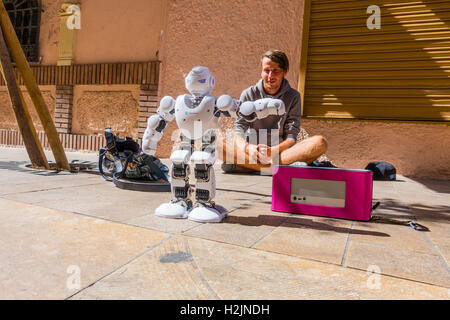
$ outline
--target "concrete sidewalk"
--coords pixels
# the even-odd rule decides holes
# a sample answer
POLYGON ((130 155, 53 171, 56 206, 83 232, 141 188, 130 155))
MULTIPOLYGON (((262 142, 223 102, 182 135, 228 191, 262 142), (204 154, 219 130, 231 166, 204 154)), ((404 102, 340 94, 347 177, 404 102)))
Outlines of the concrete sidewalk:
MULTIPOLYGON (((171 199, 171 193, 150 193, 122 190, 95 174, 39 171, 26 168, 29 160, 25 149, 0 147, 0 299, 383 299, 450 299, 450 293, 450 181, 412 179, 401 176, 394 182, 374 182, 374 200, 382 201, 375 213, 380 216, 405 220, 413 219, 429 228, 431 232, 418 232, 407 226, 373 222, 369 223, 271 212, 271 176, 221 174, 220 166, 216 164, 217 190, 216 202, 231 212, 221 224, 203 224, 185 220, 162 219, 154 216, 153 211, 159 204, 171 199)), ((97 162, 97 154, 66 152, 70 161, 75 159, 97 162)), ((49 160, 53 160, 51 153, 46 152, 49 160)))

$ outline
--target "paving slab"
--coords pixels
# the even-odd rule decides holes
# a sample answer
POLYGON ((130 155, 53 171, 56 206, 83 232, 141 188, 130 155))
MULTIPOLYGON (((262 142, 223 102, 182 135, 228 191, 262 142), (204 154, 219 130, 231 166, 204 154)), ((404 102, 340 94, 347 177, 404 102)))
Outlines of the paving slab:
POLYGON ((344 257, 348 237, 353 222, 341 220, 307 216, 300 217, 291 217, 284 222, 269 235, 258 243, 255 248, 268 251, 330 263, 341 265, 344 257))
POLYGON ((88 288, 75 295, 73 300, 90 299, 125 299, 194 300, 217 299, 219 298, 204 279, 201 271, 198 267, 191 253, 189 245, 186 239, 177 237, 165 242, 88 288))
POLYGON ((404 279, 408 279, 425 283, 439 285, 445 287, 450 287, 450 278, 448 274, 448 269, 444 264, 441 258, 437 255, 422 253, 414 253, 407 250, 394 248, 390 249, 376 245, 364 243, 355 244, 350 243, 347 263, 347 267, 356 268, 362 270, 367 270, 374 266, 383 274, 393 276, 404 279))
POLYGON ((379 181, 375 180, 372 185, 373 189, 373 193, 382 196, 387 196, 391 195, 396 192, 393 183, 398 183, 398 181, 379 181))
MULTIPOLYGON (((151 203, 147 204, 145 210, 141 210, 142 214, 141 216, 124 220, 124 222, 137 226, 148 228, 170 233, 182 233, 195 228, 205 226, 203 224, 185 219, 165 219, 154 215, 154 211, 159 205, 172 199, 172 193, 163 194, 152 193, 147 196, 153 199, 151 203)), ((228 212, 232 212, 238 208, 245 206, 249 201, 256 201, 262 197, 244 192, 232 192, 220 190, 217 190, 214 200, 216 204, 225 208, 228 212)))
POLYGON ((368 234, 352 234, 349 242, 346 266, 366 270, 370 266, 377 266, 383 274, 435 284, 450 287, 450 275, 448 266, 445 261, 435 249, 428 239, 426 233, 416 231, 406 226, 374 223, 366 224, 359 222, 355 222, 355 227, 362 229, 388 233, 389 237, 378 237, 368 234))
POLYGON ((67 188, 82 186, 87 186, 102 183, 99 179, 93 175, 83 174, 76 174, 52 176, 43 178, 42 176, 33 176, 29 174, 20 174, 9 171, 0 173, 3 179, 0 183, 0 195, 6 195, 21 194, 30 192, 45 191, 67 188))
POLYGON ((380 203, 376 210, 372 211, 372 216, 374 216, 391 219, 408 220, 416 220, 417 218, 411 210, 409 206, 402 201, 396 199, 388 198, 382 198, 378 197, 373 200, 373 204, 374 203, 379 201, 380 203))
POLYGON ((406 204, 416 218, 424 222, 441 222, 444 224, 450 223, 450 206, 446 200, 441 201, 433 199, 428 198, 424 198, 422 203, 419 203, 419 201, 413 202, 406 204))
POLYGON ((430 230, 430 232, 425 233, 425 237, 429 240, 431 244, 435 249, 435 250, 444 260, 447 265, 450 265, 450 221, 446 223, 442 221, 436 220, 438 221, 429 221, 431 220, 423 221, 418 219, 419 223, 426 225, 430 230))
POLYGON ((223 242, 248 247, 252 246, 266 236, 287 218, 288 214, 280 214, 272 212, 267 204, 269 198, 257 198, 251 199, 251 196, 248 196, 248 200, 241 203, 240 207, 233 211, 219 224, 202 224, 185 232, 186 235, 223 242))
POLYGON ((245 191, 247 192, 270 197, 272 196, 272 187, 271 180, 264 179, 266 180, 264 182, 264 180, 255 184, 250 185, 245 187, 245 191))
POLYGON ((80 289, 90 285, 148 250, 169 236, 160 232, 130 227, 125 225, 40 207, 0 198, 0 241, 2 248, 0 252, 0 299, 64 299, 75 293, 80 289))
POLYGON ((399 197, 408 204, 412 203, 419 204, 427 203, 440 205, 449 207, 450 203, 450 192, 447 191, 450 187, 450 181, 444 181, 435 180, 431 182, 425 179, 417 179, 417 183, 414 179, 402 176, 399 176, 397 180, 393 185, 399 197))
MULTIPOLYGON (((158 201, 153 198, 150 193, 119 189, 112 183, 104 180, 98 176, 98 181, 88 185, 67 186, 66 188, 46 190, 25 193, 9 194, 4 196, 4 198, 38 205, 49 208, 88 215, 115 221, 123 221, 138 217, 146 214, 156 207, 158 201)), ((170 200, 170 193, 161 193, 158 197, 170 200)))
POLYGON ((270 176, 265 175, 261 175, 227 174, 222 174, 221 169, 217 166, 215 166, 216 177, 216 185, 219 190, 225 190, 242 191, 251 194, 251 193, 262 196, 271 196, 272 188, 271 182, 272 180, 270 176))
POLYGON ((423 253, 432 252, 433 249, 426 237, 426 233, 414 230, 410 227, 403 225, 395 225, 387 223, 379 223, 375 221, 369 222, 354 221, 354 228, 364 232, 352 232, 351 237, 351 242, 374 244, 378 245, 382 247, 390 248, 394 247, 399 248, 404 248, 414 252, 423 253), (382 234, 385 236, 377 236, 377 233, 382 234))
POLYGON ((257 300, 272 299, 437 299, 448 299, 448 289, 365 272, 263 251, 186 236, 175 236, 99 281, 74 296, 73 299, 165 299, 253 299, 257 300))
POLYGON ((199 223, 185 219, 168 219, 155 216, 154 211, 150 211, 146 215, 130 219, 125 221, 128 225, 132 225, 137 227, 150 229, 168 233, 171 234, 178 234, 186 232, 191 229, 196 227, 200 225, 199 223))

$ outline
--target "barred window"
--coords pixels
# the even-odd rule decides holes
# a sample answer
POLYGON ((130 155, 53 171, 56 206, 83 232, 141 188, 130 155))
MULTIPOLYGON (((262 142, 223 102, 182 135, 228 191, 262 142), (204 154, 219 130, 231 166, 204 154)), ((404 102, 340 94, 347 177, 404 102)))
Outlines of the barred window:
POLYGON ((11 20, 26 57, 29 62, 38 62, 39 58, 39 47, 38 49, 41 9, 41 0, 4 0, 5 7, 11 20))

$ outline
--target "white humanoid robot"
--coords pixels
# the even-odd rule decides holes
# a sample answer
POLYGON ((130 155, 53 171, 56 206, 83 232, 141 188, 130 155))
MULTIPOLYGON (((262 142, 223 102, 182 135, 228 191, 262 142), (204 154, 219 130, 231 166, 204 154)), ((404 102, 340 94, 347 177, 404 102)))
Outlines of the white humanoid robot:
POLYGON ((265 98, 252 102, 248 101, 243 103, 224 94, 218 99, 210 93, 215 85, 215 79, 207 67, 195 66, 185 79, 185 85, 191 95, 185 94, 178 96, 176 100, 169 96, 162 97, 157 114, 148 118, 146 130, 144 134, 142 147, 144 154, 155 155, 156 148, 168 123, 175 118, 181 133, 181 143, 179 149, 174 151, 170 157, 172 164, 170 171, 171 191, 174 197, 170 202, 161 204, 155 211, 155 215, 168 218, 186 218, 199 222, 220 222, 227 214, 226 209, 215 204, 213 200, 216 191, 214 170, 213 166, 217 158, 215 144, 216 137, 214 132, 219 126, 218 120, 221 115, 239 117, 243 117, 249 122, 272 115, 281 115, 285 113, 285 107, 282 100, 265 98), (193 204, 190 198, 193 191, 189 182, 190 168, 190 162, 194 168, 195 178, 195 203, 193 204), (201 150, 194 150, 194 144, 197 139, 202 139, 202 145, 201 150))

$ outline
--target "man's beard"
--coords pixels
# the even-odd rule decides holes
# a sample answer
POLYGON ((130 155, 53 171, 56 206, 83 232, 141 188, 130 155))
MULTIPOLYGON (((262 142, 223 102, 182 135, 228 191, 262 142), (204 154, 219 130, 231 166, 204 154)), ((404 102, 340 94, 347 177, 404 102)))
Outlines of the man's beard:
POLYGON ((276 90, 280 89, 281 85, 282 82, 279 83, 275 81, 275 82, 272 83, 263 79, 264 88, 265 87, 271 90, 277 89, 276 90))

